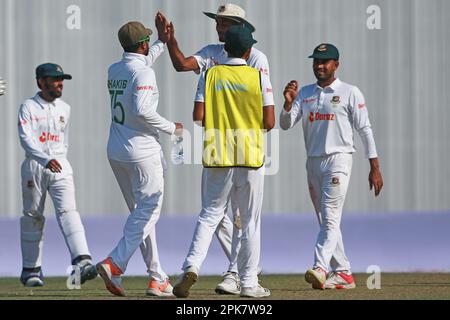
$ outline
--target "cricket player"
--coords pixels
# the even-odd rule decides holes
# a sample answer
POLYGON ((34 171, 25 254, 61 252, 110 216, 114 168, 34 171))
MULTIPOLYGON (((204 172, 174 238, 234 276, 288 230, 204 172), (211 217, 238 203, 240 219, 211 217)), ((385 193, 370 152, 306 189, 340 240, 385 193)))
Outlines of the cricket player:
POLYGON ((5 94, 6 92, 6 81, 2 78, 0 76, 0 96, 5 94))
POLYGON ((80 268, 81 283, 97 276, 95 268, 92 264, 83 226, 76 208, 75 193, 72 168, 66 157, 67 153, 70 116, 70 106, 60 98, 63 91, 63 81, 72 79, 71 75, 64 73, 60 65, 50 63, 40 64, 36 69, 37 84, 40 90, 35 96, 27 100, 20 106, 18 118, 18 131, 21 144, 25 151, 25 159, 22 164, 21 170, 23 203, 23 215, 20 220, 21 244, 23 264, 23 268, 20 280, 27 287, 44 286, 41 264, 45 218, 43 214, 46 196, 48 192, 53 201, 57 220, 66 242, 71 256, 72 265, 80 268))
MULTIPOLYGON (((216 231, 216 235, 226 255, 230 262, 227 271, 223 276, 223 281, 217 285, 215 291, 220 294, 240 294, 240 280, 237 271, 237 256, 240 244, 241 231, 239 210, 237 205, 232 201, 235 197, 232 195, 226 207, 222 221, 220 222, 216 231), (226 212, 231 207, 234 219, 234 224, 230 219, 226 212), (231 247, 232 239, 236 239, 235 246, 231 247)), ((179 48, 174 33, 174 27, 172 23, 169 23, 162 13, 158 13, 156 23, 168 26, 168 30, 170 30, 170 36, 167 44, 172 62, 176 71, 193 71, 197 73, 203 72, 216 65, 225 63, 228 59, 228 54, 224 48, 224 44, 211 44, 206 46, 190 57, 185 57, 179 48)), ((224 36, 229 27, 233 25, 245 25, 254 33, 255 27, 246 20, 246 13, 242 8, 234 4, 226 4, 219 6, 217 13, 204 12, 205 15, 215 20, 218 37, 220 42, 224 42, 224 36)), ((253 47, 250 54, 246 62, 247 65, 257 69, 269 78, 269 66, 267 57, 264 53, 253 47)))
POLYGON ((236 25, 229 28, 225 36, 225 49, 228 53, 228 59, 221 65, 217 65, 202 73, 199 81, 194 110, 194 120, 205 127, 204 141, 202 187, 202 209, 200 213, 189 252, 182 267, 183 271, 174 286, 173 293, 178 297, 188 297, 190 289, 198 279, 199 271, 205 258, 213 235, 223 217, 225 208, 230 195, 234 190, 235 202, 239 208, 242 230, 241 245, 238 255, 238 271, 241 283, 240 295, 244 297, 265 297, 270 295, 270 291, 259 285, 257 276, 260 256, 260 217, 263 198, 264 172, 264 154, 263 131, 272 129, 275 121, 272 89, 269 78, 254 68, 247 66, 246 61, 249 57, 254 43, 251 29, 244 25, 236 25))
POLYGON ((170 122, 157 113, 159 93, 154 72, 148 65, 149 42, 152 31, 143 26, 141 22, 131 21, 122 26, 118 33, 120 43, 124 50, 122 60, 110 66, 108 72, 108 88, 111 98, 111 123, 107 151, 109 162, 130 211, 130 214, 125 225, 122 238, 105 260, 97 264, 97 269, 110 293, 120 296, 126 295, 120 278, 126 270, 128 262, 139 246, 149 273, 149 282, 146 294, 154 296, 172 296, 172 289, 167 274, 162 270, 159 260, 156 238, 155 226, 159 218, 163 200, 164 186, 164 172, 165 162, 159 140, 159 131, 169 134, 182 135, 182 124, 170 122))
POLYGON ((339 51, 333 44, 324 43, 317 46, 309 58, 313 58, 313 69, 317 82, 303 87, 298 91, 298 83, 294 80, 288 83, 284 91, 285 102, 280 117, 280 127, 286 131, 302 120, 305 145, 307 153, 307 176, 310 195, 320 224, 320 228, 315 247, 314 267, 306 272, 305 279, 315 289, 349 289, 356 287, 351 271, 350 263, 345 254, 340 225, 343 207, 352 169, 352 155, 355 151, 353 136, 353 130, 357 131, 361 139, 370 164, 369 183, 370 189, 374 188, 375 196, 378 196, 383 185, 375 143, 363 94, 357 87, 346 83, 336 78, 335 73, 339 66, 339 51))

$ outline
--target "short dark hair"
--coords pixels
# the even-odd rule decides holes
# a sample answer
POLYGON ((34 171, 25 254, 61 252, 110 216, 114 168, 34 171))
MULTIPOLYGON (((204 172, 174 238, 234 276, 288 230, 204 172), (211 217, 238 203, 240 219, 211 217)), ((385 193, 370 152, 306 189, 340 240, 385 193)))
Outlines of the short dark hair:
POLYGON ((234 48, 230 48, 230 46, 225 43, 224 48, 226 52, 227 52, 229 57, 240 58, 242 58, 247 51, 249 49, 245 49, 241 48, 240 49, 234 48))
POLYGON ((136 43, 138 44, 134 44, 134 45, 123 48, 125 52, 132 53, 136 53, 139 48, 141 44, 142 43, 136 43))

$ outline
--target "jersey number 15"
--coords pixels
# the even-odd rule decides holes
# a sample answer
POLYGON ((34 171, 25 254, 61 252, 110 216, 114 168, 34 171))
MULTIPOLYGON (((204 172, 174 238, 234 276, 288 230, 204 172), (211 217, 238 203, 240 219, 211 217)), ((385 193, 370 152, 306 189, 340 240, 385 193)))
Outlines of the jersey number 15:
POLYGON ((125 114, 123 106, 121 102, 116 100, 118 96, 123 94, 123 90, 109 90, 109 92, 111 96, 111 106, 113 115, 112 120, 114 122, 123 125, 125 120, 125 114), (120 108, 121 117, 119 118, 114 115, 114 111, 116 108, 120 108))

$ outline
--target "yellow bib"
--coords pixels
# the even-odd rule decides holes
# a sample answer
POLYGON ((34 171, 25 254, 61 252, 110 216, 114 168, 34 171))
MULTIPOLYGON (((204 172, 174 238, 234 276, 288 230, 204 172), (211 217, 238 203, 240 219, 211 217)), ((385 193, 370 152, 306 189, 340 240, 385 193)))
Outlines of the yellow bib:
POLYGON ((263 109, 260 74, 259 70, 246 66, 217 65, 211 68, 206 72, 205 91, 205 113, 204 117, 205 129, 203 156, 203 166, 208 167, 249 167, 260 168, 264 163, 263 109))

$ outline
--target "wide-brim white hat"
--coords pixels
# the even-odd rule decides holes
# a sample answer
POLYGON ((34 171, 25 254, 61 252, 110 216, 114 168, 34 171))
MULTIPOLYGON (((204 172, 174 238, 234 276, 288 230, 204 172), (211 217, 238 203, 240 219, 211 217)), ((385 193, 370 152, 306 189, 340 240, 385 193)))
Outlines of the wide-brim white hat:
POLYGON ((215 18, 218 17, 229 19, 247 25, 251 30, 253 32, 255 31, 255 27, 249 22, 245 19, 245 14, 246 16, 245 10, 238 6, 239 5, 231 4, 220 5, 216 13, 207 12, 203 12, 205 15, 213 19, 217 19, 215 18))

